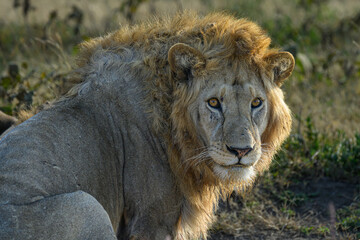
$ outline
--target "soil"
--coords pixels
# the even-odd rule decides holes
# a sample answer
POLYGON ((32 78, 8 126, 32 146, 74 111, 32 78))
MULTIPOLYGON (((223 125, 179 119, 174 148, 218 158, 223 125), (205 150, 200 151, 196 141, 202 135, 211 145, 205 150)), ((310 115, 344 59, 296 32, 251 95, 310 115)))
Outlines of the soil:
MULTIPOLYGON (((338 209, 350 205, 358 195, 360 191, 360 185, 336 181, 326 178, 321 178, 317 179, 307 180, 300 183, 290 184, 289 189, 296 194, 306 196, 306 199, 292 208, 296 213, 296 215, 302 218, 308 218, 309 223, 314 223, 321 224, 325 226, 329 226, 334 225, 335 219, 335 214, 330 214, 331 208, 338 209)), ((280 239, 292 239, 296 240, 315 239, 341 239, 343 238, 340 233, 335 233, 331 234, 332 237, 313 236, 305 235, 300 232, 296 232, 292 230, 285 229, 281 231, 270 230, 265 228, 258 227, 256 230, 253 229, 239 233, 236 236, 223 233, 224 232, 212 232, 209 239, 213 240, 248 239, 260 240, 261 239, 271 240, 280 239)), ((219 211, 229 211, 228 206, 224 203, 220 203, 220 207, 219 211)), ((238 201, 239 209, 241 209, 242 204, 238 201)))
POLYGON ((322 178, 315 181, 311 181, 298 184, 290 186, 290 190, 296 193, 301 193, 305 194, 309 198, 304 203, 300 205, 295 207, 295 211, 303 215, 308 213, 312 211, 317 214, 320 221, 321 222, 329 221, 330 217, 329 211, 330 210, 332 203, 336 210, 345 206, 349 206, 353 201, 359 191, 359 187, 355 184, 334 181, 328 178, 322 178))

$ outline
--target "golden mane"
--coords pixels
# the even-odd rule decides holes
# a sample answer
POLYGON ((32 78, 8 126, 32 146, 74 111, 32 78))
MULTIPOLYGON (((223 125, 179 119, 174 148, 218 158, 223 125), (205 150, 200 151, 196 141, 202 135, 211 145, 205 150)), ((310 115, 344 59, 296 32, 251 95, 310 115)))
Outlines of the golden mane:
MULTIPOLYGON (((85 69, 98 49, 120 53, 124 49, 129 49, 141 55, 142 62, 133 62, 134 65, 141 65, 147 73, 144 86, 149 93, 148 99, 151 103, 148 110, 153 118, 154 133, 164 136, 167 142, 170 166, 175 175, 179 186, 186 199, 178 225, 179 231, 178 238, 189 238, 206 237, 207 226, 213 221, 212 213, 219 197, 229 194, 235 189, 244 190, 250 183, 219 182, 207 165, 179 167, 184 166, 183 161, 196 154, 196 149, 201 147, 195 128, 187 111, 188 105, 192 98, 196 97, 201 86, 197 85, 190 89, 183 86, 178 86, 170 68, 167 57, 169 49, 176 43, 184 43, 200 51, 207 58, 206 71, 215 71, 223 61, 233 62, 233 67, 237 68, 242 65, 259 76, 269 76, 264 57, 278 50, 269 48, 271 40, 259 26, 245 19, 237 19, 230 15, 222 13, 215 13, 202 17, 187 12, 179 14, 173 18, 157 18, 142 24, 131 26, 124 26, 116 32, 81 44, 81 51, 77 61, 78 67, 85 69)), ((283 101, 283 94, 276 84, 270 81, 263 83, 268 95, 270 115, 267 128, 262 137, 262 143, 267 145, 266 150, 256 168, 259 173, 267 169, 273 156, 289 133, 291 126, 291 116, 288 108, 283 101)), ((75 79, 80 86, 85 79, 84 73, 80 73, 75 79)), ((76 94, 76 88, 67 96, 76 94)))

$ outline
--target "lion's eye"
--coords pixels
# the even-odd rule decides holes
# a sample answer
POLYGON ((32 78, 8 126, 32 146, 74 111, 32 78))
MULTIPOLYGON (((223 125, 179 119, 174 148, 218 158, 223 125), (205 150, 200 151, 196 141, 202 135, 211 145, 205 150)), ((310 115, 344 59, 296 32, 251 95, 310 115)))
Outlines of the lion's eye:
POLYGON ((253 108, 257 108, 261 106, 262 104, 262 100, 259 98, 255 98, 251 103, 251 107, 253 108))
POLYGON ((216 98, 212 98, 208 100, 208 103, 210 107, 215 108, 217 109, 221 107, 221 105, 218 99, 216 98))

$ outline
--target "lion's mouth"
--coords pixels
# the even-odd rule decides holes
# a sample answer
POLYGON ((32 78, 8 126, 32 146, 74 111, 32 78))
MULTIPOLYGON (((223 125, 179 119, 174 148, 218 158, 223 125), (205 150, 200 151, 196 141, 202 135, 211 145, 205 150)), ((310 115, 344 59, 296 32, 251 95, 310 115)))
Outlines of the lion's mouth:
POLYGON ((248 164, 236 163, 237 164, 227 165, 217 164, 220 165, 220 166, 228 169, 235 168, 248 168, 252 166, 252 164, 246 165, 248 164))

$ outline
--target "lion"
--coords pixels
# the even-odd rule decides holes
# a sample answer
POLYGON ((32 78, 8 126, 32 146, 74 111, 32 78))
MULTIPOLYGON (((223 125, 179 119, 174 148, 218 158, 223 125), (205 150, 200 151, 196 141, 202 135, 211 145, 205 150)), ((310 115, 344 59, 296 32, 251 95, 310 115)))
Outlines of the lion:
POLYGON ((289 53, 270 48, 270 38, 258 25, 245 19, 239 19, 224 13, 215 13, 202 17, 192 13, 181 13, 172 17, 159 18, 132 26, 125 26, 116 32, 82 43, 73 79, 77 83, 68 93, 49 107, 13 129, 2 138, 0 144, 0 239, 166 239, 206 239, 208 230, 214 220, 214 214, 219 198, 225 197, 235 190, 242 191, 252 185, 256 176, 268 168, 272 158, 291 131, 291 114, 280 87, 293 71, 295 58, 289 53))

